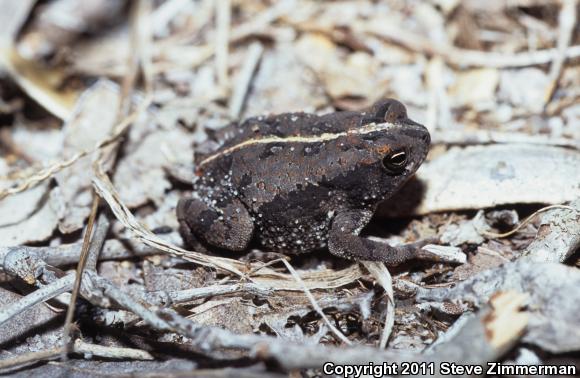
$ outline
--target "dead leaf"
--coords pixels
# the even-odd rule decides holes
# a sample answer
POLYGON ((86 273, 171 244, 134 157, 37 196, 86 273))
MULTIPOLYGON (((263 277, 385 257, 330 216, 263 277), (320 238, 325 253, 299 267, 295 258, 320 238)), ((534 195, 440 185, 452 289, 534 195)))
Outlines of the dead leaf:
POLYGON ((481 69, 475 69, 467 71, 463 71, 457 74, 455 83, 449 89, 449 95, 454 101, 454 105, 458 107, 465 106, 469 106, 476 109, 483 104, 486 105, 492 104, 495 100, 495 93, 499 80, 499 74, 498 70, 490 68, 483 68, 481 69))
POLYGON ((329 38, 321 34, 310 34, 303 35, 296 43, 296 52, 300 59, 314 71, 321 80, 328 94, 334 99, 339 99, 345 97, 359 97, 373 99, 381 94, 381 85, 378 79, 377 64, 367 52, 360 52, 347 54, 339 49, 329 38))
POLYGON ((273 114, 287 112, 313 110, 325 104, 326 100, 324 89, 320 84, 314 74, 299 58, 291 46, 281 46, 274 50, 268 50, 264 53, 252 84, 251 90, 243 115, 250 116, 268 113, 273 114), (284 72, 284 75, 278 75, 279 72, 284 72), (292 85, 286 85, 292 81, 292 85))
MULTIPOLYGON (((19 222, 8 224, 0 227, 0 243, 4 246, 14 246, 29 243, 43 241, 49 238, 53 233, 58 223, 60 204, 56 194, 57 192, 54 188, 37 206, 37 210, 19 222)), ((14 197, 21 200, 32 197, 24 193, 14 197)))
POLYGON ((86 0, 81 3, 68 0, 53 0, 36 8, 19 42, 18 49, 25 52, 26 56, 32 60, 38 60, 56 53, 60 49, 69 47, 85 33, 96 33, 121 21, 124 14, 123 10, 126 4, 126 0, 86 0))
POLYGON ((65 90, 59 89, 65 77, 65 73, 62 67, 50 68, 43 66, 36 61, 32 60, 27 60, 20 56, 14 47, 4 47, 0 46, 0 64, 10 75, 17 84, 32 98, 48 111, 57 117, 63 120, 67 120, 71 116, 78 93, 74 90, 69 89, 65 90))
MULTIPOLYGON (((30 189, 30 190, 10 196, 0 200, 0 213, 2 216, 0 219, 0 228, 16 224, 24 221, 41 207, 48 190, 48 184, 43 184, 30 189)), ((6 187, 5 182, 0 181, 0 185, 6 187)))
POLYGON ((500 77, 498 98, 508 102, 514 106, 520 107, 534 113, 540 112, 544 104, 544 91, 550 80, 547 74, 543 71, 537 68, 526 68, 517 70, 503 70, 500 77))
POLYGON ((138 207, 150 200, 159 205, 163 202, 167 190, 172 187, 166 176, 165 172, 172 164, 176 164, 185 159, 190 159, 193 155, 193 134, 175 128, 171 130, 159 130, 152 132, 139 141, 130 143, 127 148, 128 152, 119 162, 114 175, 114 182, 124 203, 130 208, 138 207))
MULTIPOLYGON (((104 80, 98 82, 88 89, 78 101, 73 115, 63 128, 64 138, 62 157, 67 158, 80 151, 92 148, 112 133, 116 120, 120 97, 119 89, 114 83, 104 80)), ((93 176, 92 162, 93 156, 87 156, 76 161, 73 166, 58 173, 55 177, 60 189, 60 194, 65 207, 65 211, 59 223, 59 229, 64 233, 69 233, 82 228, 85 220, 89 214, 92 197, 91 181, 93 176)))

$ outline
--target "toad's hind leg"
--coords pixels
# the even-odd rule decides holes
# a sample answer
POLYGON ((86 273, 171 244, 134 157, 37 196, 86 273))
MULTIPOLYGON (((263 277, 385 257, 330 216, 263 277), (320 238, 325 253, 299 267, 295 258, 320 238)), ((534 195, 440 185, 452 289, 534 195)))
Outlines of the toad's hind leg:
POLYGON ((187 244, 197 248, 200 240, 214 247, 234 251, 241 251, 246 249, 253 235, 254 226, 252 219, 244 205, 237 198, 232 198, 222 201, 214 206, 196 198, 186 198, 180 200, 177 206, 177 216, 180 226, 180 231, 187 244))

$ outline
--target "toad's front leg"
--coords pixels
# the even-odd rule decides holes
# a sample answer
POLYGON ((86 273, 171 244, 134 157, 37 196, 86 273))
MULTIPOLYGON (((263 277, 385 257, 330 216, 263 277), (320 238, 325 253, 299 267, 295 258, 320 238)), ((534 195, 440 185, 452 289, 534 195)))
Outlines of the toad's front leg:
POLYGON ((329 235, 328 247, 331 253, 340 257, 356 260, 375 261, 381 261, 390 266, 395 266, 411 259, 433 259, 433 257, 429 258, 430 254, 424 252, 421 248, 433 240, 427 240, 399 246, 390 246, 389 244, 373 241, 359 236, 360 231, 365 227, 370 220, 373 213, 370 211, 358 210, 360 211, 347 211, 339 214, 334 218, 329 235))

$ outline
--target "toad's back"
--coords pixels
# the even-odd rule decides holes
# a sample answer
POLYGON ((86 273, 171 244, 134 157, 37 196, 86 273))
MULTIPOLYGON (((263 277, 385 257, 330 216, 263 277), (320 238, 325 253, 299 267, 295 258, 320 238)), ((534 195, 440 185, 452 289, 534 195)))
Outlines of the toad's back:
POLYGON ((286 113, 274 116, 262 116, 250 118, 240 123, 233 123, 212 133, 204 144, 196 148, 195 159, 196 166, 209 158, 220 158, 220 152, 241 144, 256 140, 269 138, 273 139, 299 137, 310 137, 339 132, 344 132, 360 125, 365 113, 357 112, 344 112, 332 113, 320 116, 313 114, 301 112, 297 113, 286 113))

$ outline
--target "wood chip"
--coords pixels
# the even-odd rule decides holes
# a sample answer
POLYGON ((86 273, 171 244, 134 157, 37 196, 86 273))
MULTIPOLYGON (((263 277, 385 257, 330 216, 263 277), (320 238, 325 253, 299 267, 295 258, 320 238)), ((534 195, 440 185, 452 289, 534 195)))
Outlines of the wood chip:
POLYGON ((424 164, 417 172, 416 181, 412 181, 393 198, 382 204, 378 214, 384 215, 425 214, 435 212, 468 209, 478 209, 510 204, 533 203, 562 203, 580 197, 580 188, 577 169, 580 165, 580 151, 548 146, 514 145, 500 145, 474 146, 463 148, 452 148, 442 155, 424 164))

